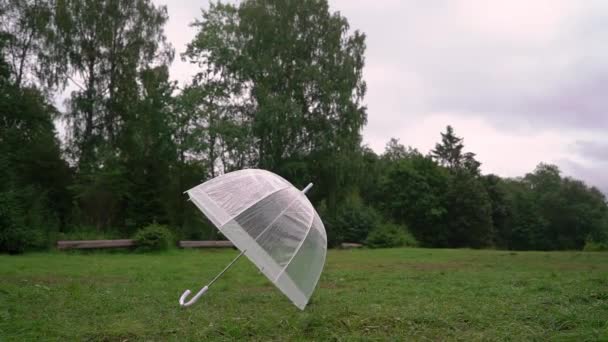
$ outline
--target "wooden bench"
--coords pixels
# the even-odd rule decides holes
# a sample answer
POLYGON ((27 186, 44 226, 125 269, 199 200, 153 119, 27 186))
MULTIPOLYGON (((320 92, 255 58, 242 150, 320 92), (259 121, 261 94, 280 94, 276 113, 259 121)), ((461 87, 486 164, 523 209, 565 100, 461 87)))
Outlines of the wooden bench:
MULTIPOLYGON (((119 248, 124 248, 135 247, 136 245, 135 241, 131 239, 119 239, 117 240, 63 240, 57 241, 57 247, 59 250, 76 249, 96 249, 119 248)), ((181 248, 230 248, 235 246, 229 241, 179 241, 177 245, 181 248)))
POLYGON ((70 249, 92 249, 115 248, 122 248, 133 247, 136 245, 134 240, 130 239, 120 239, 116 240, 81 240, 61 241, 57 241, 57 248, 61 250, 70 249))
MULTIPOLYGON (((117 248, 124 248, 135 247, 136 245, 135 241, 131 239, 119 239, 117 240, 69 240, 57 241, 57 248, 61 250, 72 249, 94 249, 117 248)), ((234 244, 230 241, 179 241, 177 245, 181 248, 233 248, 234 244)), ((350 248, 360 248, 364 245, 356 243, 342 243, 341 248, 349 249, 350 248)))
POLYGON ((233 243, 230 241, 179 241, 178 246, 182 248, 229 248, 234 247, 233 243))
POLYGON ((341 243, 341 248, 346 249, 355 248, 359 248, 363 247, 363 245, 358 243, 353 243, 343 242, 345 243, 341 243))

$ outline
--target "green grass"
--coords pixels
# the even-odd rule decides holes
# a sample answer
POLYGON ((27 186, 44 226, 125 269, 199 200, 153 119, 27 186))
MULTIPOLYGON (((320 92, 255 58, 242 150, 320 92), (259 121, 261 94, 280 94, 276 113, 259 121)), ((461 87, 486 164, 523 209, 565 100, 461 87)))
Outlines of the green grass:
POLYGON ((608 253, 576 252, 524 252, 412 249, 369 250, 330 251, 319 286, 305 311, 299 311, 245 259, 240 260, 197 304, 189 308, 179 308, 177 300, 184 289, 198 290, 237 254, 234 250, 209 250, 171 251, 162 254, 96 253, 45 253, 16 256, 0 256, 0 341, 79 340, 107 341, 166 340, 345 340, 550 340, 579 341, 608 339, 608 253))

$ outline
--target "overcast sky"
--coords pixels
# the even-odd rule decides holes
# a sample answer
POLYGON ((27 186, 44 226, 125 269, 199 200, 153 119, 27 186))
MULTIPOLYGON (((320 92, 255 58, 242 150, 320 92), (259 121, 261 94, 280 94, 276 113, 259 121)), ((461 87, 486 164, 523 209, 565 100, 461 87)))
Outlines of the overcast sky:
MULTIPOLYGON (((393 0, 370 1, 356 0, 330 0, 331 11, 338 11, 347 18, 352 28, 364 32, 367 37, 366 65, 363 73, 369 89, 364 103, 368 106, 368 123, 363 132, 364 142, 380 154, 390 137, 398 137, 403 144, 418 148, 423 153, 428 152, 440 138, 439 133, 450 123, 458 135, 464 137, 465 149, 477 154, 484 172, 513 177, 530 172, 540 161, 558 164, 564 174, 580 178, 608 193, 608 1, 540 0, 462 0, 421 0, 415 1, 393 0)), ((200 16, 200 9, 209 7, 206 1, 155 1, 167 5, 170 18, 165 32, 179 55, 196 33, 188 24, 200 16)), ((184 84, 197 69, 177 57, 171 66, 172 77, 184 84)))

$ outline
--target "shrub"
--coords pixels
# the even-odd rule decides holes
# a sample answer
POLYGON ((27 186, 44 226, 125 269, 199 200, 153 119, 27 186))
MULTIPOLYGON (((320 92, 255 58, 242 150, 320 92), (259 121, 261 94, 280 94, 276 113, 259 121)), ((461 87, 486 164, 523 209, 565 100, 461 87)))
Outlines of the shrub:
POLYGON ((98 228, 91 226, 81 225, 76 226, 71 226, 65 229, 65 231, 56 233, 55 240, 106 240, 119 239, 124 238, 124 234, 119 229, 115 228, 105 228, 101 230, 98 228))
POLYGON ((362 203, 358 200, 349 200, 339 205, 334 215, 330 214, 327 209, 324 202, 322 202, 319 209, 319 213, 323 221, 328 234, 329 242, 330 246, 336 246, 343 242, 363 243, 368 235, 370 231, 374 230, 379 224, 380 220, 380 216, 373 208, 362 203))
POLYGON ((173 235, 167 227, 163 225, 151 224, 141 229, 135 234, 134 239, 137 246, 137 250, 142 252, 166 250, 173 244, 173 235))
POLYGON ((15 193, 10 191, 6 192, 0 192, 0 252, 7 252, 12 254, 21 253, 26 249, 28 236, 25 224, 22 219, 24 215, 21 207, 19 204, 15 193))
POLYGON ((608 242, 598 242, 591 240, 587 240, 584 246, 583 250, 589 252, 604 251, 608 251, 608 242))
POLYGON ((399 247, 402 246, 416 246, 419 244, 406 227, 390 223, 385 223, 370 232, 365 243, 370 247, 375 248, 399 247))

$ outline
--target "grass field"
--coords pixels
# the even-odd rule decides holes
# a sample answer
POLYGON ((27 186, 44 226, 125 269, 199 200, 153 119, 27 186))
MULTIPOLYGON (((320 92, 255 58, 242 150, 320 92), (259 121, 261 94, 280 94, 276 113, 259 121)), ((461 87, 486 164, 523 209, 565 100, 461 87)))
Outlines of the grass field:
POLYGON ((326 267, 318 287, 306 311, 299 311, 245 259, 240 260, 196 305, 185 309, 178 306, 178 298, 185 288, 199 289, 238 253, 233 250, 179 250, 150 255, 123 253, 45 253, 16 256, 0 256, 0 341, 80 340, 105 341, 170 340, 385 340, 573 340, 608 340, 608 253, 558 252, 523 252, 411 249, 387 249, 383 250, 333 250, 329 252, 326 267))

